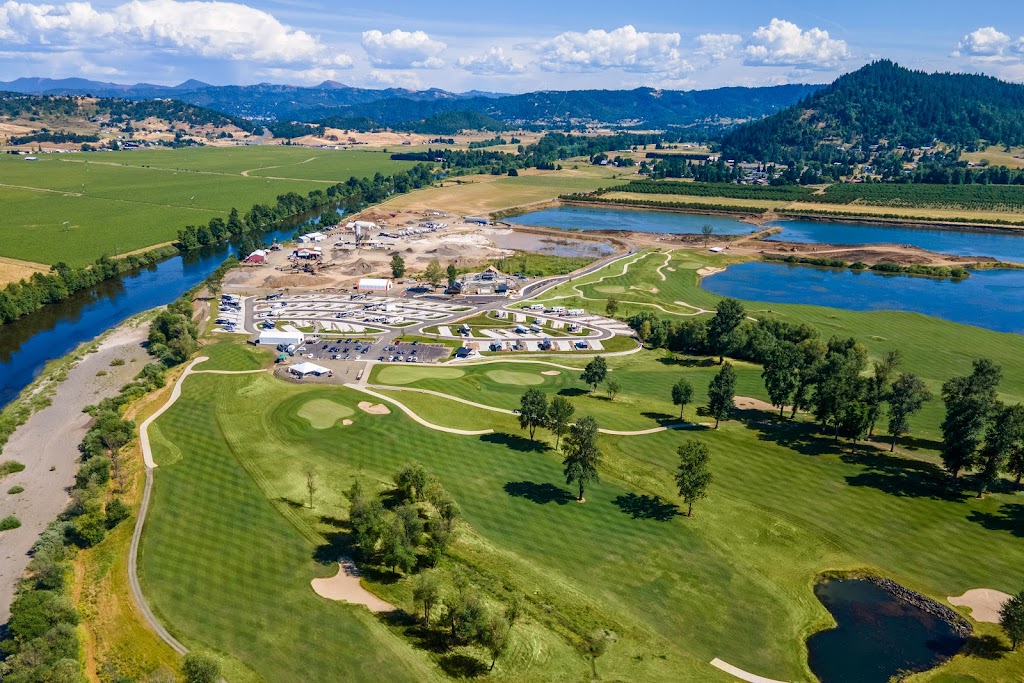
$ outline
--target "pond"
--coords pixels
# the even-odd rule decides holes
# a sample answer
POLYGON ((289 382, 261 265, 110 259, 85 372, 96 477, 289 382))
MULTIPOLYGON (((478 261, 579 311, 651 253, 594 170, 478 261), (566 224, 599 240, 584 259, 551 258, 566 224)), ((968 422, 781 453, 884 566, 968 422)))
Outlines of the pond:
POLYGON ((749 262, 729 267, 723 272, 702 279, 703 288, 718 295, 759 302, 805 304, 860 311, 910 311, 998 331, 1024 334, 1024 270, 973 271, 968 278, 958 281, 902 275, 887 275, 866 271, 860 272, 767 262, 749 262))
POLYGON ((703 225, 711 225, 717 234, 737 235, 755 232, 760 227, 731 217, 639 210, 630 210, 595 207, 559 206, 527 213, 507 220, 511 223, 529 226, 538 226, 582 230, 614 230, 674 234, 700 234, 703 225))
POLYGON ((805 221, 794 220, 781 222, 782 232, 772 236, 768 240, 808 243, 823 243, 847 245, 882 243, 907 244, 940 253, 967 256, 988 256, 1010 262, 1024 262, 1024 232, 1014 232, 1007 230, 963 230, 940 228, 923 228, 852 223, 805 221))
POLYGON ((836 628, 814 634, 807 641, 809 666, 822 683, 885 683, 900 672, 928 670, 956 654, 964 643, 964 639, 945 621, 921 608, 899 599, 891 593, 869 581, 860 579, 831 579, 817 583, 814 594, 832 614, 837 624, 836 628))

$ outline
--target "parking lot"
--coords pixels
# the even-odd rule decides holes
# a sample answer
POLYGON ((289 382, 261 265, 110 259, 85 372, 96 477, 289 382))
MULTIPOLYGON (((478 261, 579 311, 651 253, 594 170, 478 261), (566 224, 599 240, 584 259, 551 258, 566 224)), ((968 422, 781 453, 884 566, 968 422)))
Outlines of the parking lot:
POLYGON ((326 339, 320 338, 315 341, 308 338, 306 342, 294 350, 294 358, 315 361, 369 361, 434 363, 448 358, 449 350, 442 344, 432 344, 415 342, 403 343, 399 340, 390 343, 385 339, 379 337, 368 339, 349 338, 341 339, 326 339))
POLYGON ((218 311, 215 319, 215 323, 218 327, 218 331, 229 332, 234 332, 244 330, 244 314, 243 303, 240 296, 232 294, 223 294, 220 298, 218 311))

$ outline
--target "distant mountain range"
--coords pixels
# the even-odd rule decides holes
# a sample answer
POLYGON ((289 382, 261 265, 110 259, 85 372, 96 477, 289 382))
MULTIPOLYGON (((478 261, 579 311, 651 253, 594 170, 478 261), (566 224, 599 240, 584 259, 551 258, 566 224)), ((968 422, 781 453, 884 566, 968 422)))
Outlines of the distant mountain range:
POLYGON ((817 90, 791 107, 761 120, 738 127, 723 138, 722 149, 727 155, 762 160, 784 161, 788 158, 805 158, 823 143, 854 144, 866 148, 884 141, 890 146, 927 147, 939 142, 966 148, 978 145, 982 140, 990 144, 1024 145, 1024 86, 981 75, 912 71, 887 60, 880 60, 841 77, 827 87, 817 90))
POLYGON ((642 88, 626 91, 600 90, 566 91, 544 91, 515 95, 477 91, 455 93, 435 88, 418 91, 398 88, 363 89, 328 80, 314 87, 267 84, 244 86, 214 86, 193 79, 172 87, 143 83, 128 85, 78 79, 21 78, 0 84, 0 90, 45 95, 88 95, 134 99, 170 98, 255 120, 289 120, 316 122, 330 118, 367 118, 385 126, 426 119, 447 112, 471 112, 487 115, 507 124, 563 127, 586 122, 646 127, 691 126, 696 124, 731 125, 738 121, 760 118, 786 108, 820 89, 822 85, 789 85, 754 88, 723 88, 700 91, 679 91, 642 88))

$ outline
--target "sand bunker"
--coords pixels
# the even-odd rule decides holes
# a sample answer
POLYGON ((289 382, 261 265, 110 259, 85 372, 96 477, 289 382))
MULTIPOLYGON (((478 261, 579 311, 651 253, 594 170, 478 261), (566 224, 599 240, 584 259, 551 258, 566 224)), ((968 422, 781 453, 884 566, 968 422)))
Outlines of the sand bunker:
POLYGON ((993 589, 970 589, 961 596, 947 598, 951 605, 968 607, 971 611, 971 615, 974 620, 980 622, 999 623, 1000 618, 999 611, 1003 604, 1013 596, 993 589))
POLYGON ((541 374, 547 376, 556 376, 561 374, 561 372, 556 370, 550 370, 546 371, 542 371, 541 374))
POLYGON ((664 269, 669 272, 675 272, 676 270, 675 268, 671 267, 665 267, 664 269))
POLYGON ((314 592, 322 597, 332 600, 364 605, 372 612, 384 612, 395 611, 393 606, 363 588, 360 583, 358 569, 351 560, 344 558, 339 561, 339 571, 334 577, 313 579, 311 583, 314 592))
POLYGON ((390 414, 389 408, 383 404, 373 404, 367 401, 363 401, 358 404, 358 407, 365 412, 370 414, 383 415, 390 414))
POLYGON ((736 396, 734 401, 735 406, 740 409, 751 409, 772 412, 778 412, 778 408, 765 401, 755 398, 740 396, 736 396))
POLYGON ((342 423, 344 427, 345 426, 349 426, 353 424, 353 421, 350 419, 344 419, 342 423))
POLYGON ((720 268, 708 266, 709 267, 700 268, 697 272, 698 275, 702 277, 709 276, 719 272, 722 272, 726 269, 720 268))

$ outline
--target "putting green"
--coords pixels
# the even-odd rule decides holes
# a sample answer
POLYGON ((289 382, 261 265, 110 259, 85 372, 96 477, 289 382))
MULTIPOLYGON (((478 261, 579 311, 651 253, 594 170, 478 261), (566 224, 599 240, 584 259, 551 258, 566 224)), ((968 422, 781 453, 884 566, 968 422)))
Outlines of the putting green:
POLYGON ((538 374, 523 372, 504 370, 490 370, 485 373, 487 377, 496 382, 504 384, 523 386, 532 385, 538 385, 544 383, 544 378, 538 374))
POLYGON ((375 381, 382 384, 400 385, 409 384, 424 379, 456 379, 464 376, 465 371, 459 368, 422 366, 409 364, 400 366, 396 365, 384 367, 378 373, 375 381))
POLYGON ((626 290, 625 286, 607 285, 598 285, 593 287, 594 290, 599 292, 615 294, 616 293, 624 293, 626 290))
POLYGON ((314 399, 303 404, 297 413, 299 417, 306 419, 314 429, 327 429, 335 425, 339 419, 354 415, 354 410, 328 399, 314 399))

